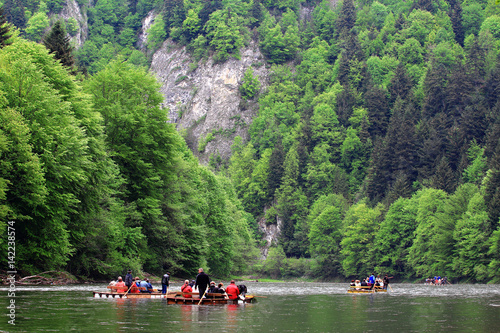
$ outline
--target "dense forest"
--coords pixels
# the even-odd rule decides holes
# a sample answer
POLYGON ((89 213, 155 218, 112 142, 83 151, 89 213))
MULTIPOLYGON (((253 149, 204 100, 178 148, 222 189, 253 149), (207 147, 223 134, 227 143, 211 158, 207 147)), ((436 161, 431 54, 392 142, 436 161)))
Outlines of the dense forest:
MULTIPOLYGON (((362 276, 373 272, 411 279, 439 275, 460 281, 500 282, 500 6, 493 0, 344 1, 256 0, 151 0, 125 1, 98 0, 91 4, 77 1, 88 17, 88 39, 74 52, 67 39, 79 29, 77 21, 57 18, 66 1, 3 0, 7 29, 0 33, 0 153, 0 216, 6 230, 6 221, 16 221, 16 257, 19 267, 27 272, 58 268, 80 276, 107 276, 123 272, 125 266, 154 273, 169 269, 179 275, 194 274, 196 266, 205 265, 213 275, 260 274, 280 278, 305 276, 322 279, 362 276), (249 68, 240 86, 241 98, 257 101, 260 109, 249 128, 250 141, 235 137, 231 159, 201 166, 161 109, 157 81, 146 71, 152 55, 168 37, 191 52, 194 64, 212 57, 217 63, 235 57, 255 38, 267 61, 252 66, 267 66, 271 72, 269 85, 262 88, 258 77, 249 68), (280 241, 273 245, 266 260, 257 260, 260 235, 255 222, 262 218, 281 227, 280 241), (144 50, 138 47, 137 36, 147 14, 155 13, 144 50), (57 46, 66 45, 58 57, 57 46), (61 42, 50 43, 55 34, 61 42)), ((0 242, 5 250, 6 236, 0 242)))

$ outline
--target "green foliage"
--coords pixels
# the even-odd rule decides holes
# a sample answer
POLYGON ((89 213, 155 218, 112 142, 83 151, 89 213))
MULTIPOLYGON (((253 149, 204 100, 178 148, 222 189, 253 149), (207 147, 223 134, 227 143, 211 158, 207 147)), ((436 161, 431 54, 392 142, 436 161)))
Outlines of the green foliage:
POLYGON ((244 32, 242 28, 240 16, 233 14, 228 10, 219 10, 210 15, 210 19, 206 24, 205 29, 209 43, 215 52, 214 57, 214 62, 224 62, 230 56, 234 57, 238 59, 240 58, 239 50, 244 46, 244 32))
POLYGON ((44 31, 49 25, 49 20, 47 14, 44 12, 37 12, 28 20, 26 30, 26 34, 29 36, 31 40, 38 41, 40 40, 42 36, 44 31))
POLYGON ((464 182, 467 182, 479 184, 482 180, 485 174, 486 168, 486 159, 484 156, 484 149, 479 147, 474 141, 468 151, 468 156, 472 163, 465 169, 463 174, 464 182))
POLYGON ((242 96, 245 100, 250 99, 251 99, 256 96, 260 88, 260 82, 258 78, 258 77, 253 75, 253 70, 250 66, 246 71, 244 76, 243 81, 239 88, 240 92, 242 96))
POLYGON ((494 15, 485 19, 481 26, 480 31, 481 32, 486 32, 486 31, 492 34, 495 38, 499 38, 500 36, 500 16, 494 15))
MULTIPOLYGON (((498 281, 498 151, 497 109, 500 81, 497 67, 499 8, 491 1, 405 1, 344 1, 334 8, 329 1, 306 1, 312 20, 299 20, 299 0, 233 1, 151 1, 99 0, 87 8, 88 39, 75 53, 78 66, 94 76, 82 79, 86 92, 41 47, 24 42, 0 19, 0 130, 0 217, 17 219, 24 240, 19 245, 24 271, 64 267, 70 255, 73 274, 101 277, 119 273, 125 266, 157 272, 167 267, 182 275, 193 275, 201 264, 218 276, 245 271, 250 266, 269 276, 284 278, 305 275, 321 278, 385 272, 403 278, 438 274, 471 281, 498 281), (250 124, 248 142, 236 138, 226 171, 219 156, 211 159, 210 165, 231 177, 230 181, 198 165, 195 158, 159 107, 162 99, 155 81, 147 75, 148 56, 135 48, 142 22, 152 10, 158 15, 148 33, 148 50, 156 50, 167 36, 185 46, 193 57, 192 72, 210 55, 215 63, 239 57, 244 46, 256 42, 271 67, 263 89, 249 67, 240 88, 243 99, 258 97, 258 113, 250 124), (266 218, 283 224, 279 247, 270 249, 270 261, 258 263, 252 232, 258 234, 256 220, 264 215, 267 206, 266 218), (3 45, 14 41, 16 48, 3 45)), ((61 10, 62 0, 37 1, 3 0, 5 17, 31 39, 39 41, 48 30, 49 18, 61 10)), ((214 130, 198 144, 201 150, 217 135, 225 136, 232 131, 214 130)), ((70 18, 65 27, 75 37, 80 24, 70 18)), ((188 84, 186 76, 178 76, 178 83, 188 84)))
POLYGON ((66 26, 67 31, 71 36, 75 36, 78 31, 79 27, 79 24, 75 18, 71 17, 67 19, 66 26))
POLYGON ((310 252, 312 256, 316 258, 321 268, 314 275, 326 277, 334 277, 340 275, 342 271, 341 267, 340 244, 342 237, 342 222, 345 214, 346 204, 345 199, 339 195, 321 196, 311 208, 311 212, 308 218, 309 228, 310 252))
POLYGON ((165 23, 161 14, 160 14, 156 16, 156 17, 153 24, 151 26, 148 31, 148 35, 147 39, 148 45, 150 49, 155 50, 162 44, 165 39, 166 35, 165 28, 165 23))
POLYGON ((205 138, 200 138, 198 145, 198 150, 199 152, 203 152, 205 150, 206 146, 209 142, 213 141, 214 137, 212 131, 205 136, 205 138))
POLYGON ((374 272, 375 266, 375 253, 370 249, 374 249, 374 237, 378 230, 383 207, 380 205, 373 209, 367 206, 366 203, 359 203, 350 207, 346 214, 344 221, 343 232, 343 237, 341 243, 342 266, 344 271, 345 276, 349 277, 354 276, 367 276, 374 272))
MULTIPOLYGON (((28 271, 42 268, 49 269, 62 267, 74 251, 73 247, 70 243, 70 232, 67 227, 67 223, 73 213, 77 212, 80 195, 84 192, 90 176, 86 167, 89 163, 88 140, 85 136, 79 120, 75 117, 73 97, 77 90, 73 81, 62 66, 54 61, 43 46, 22 40, 3 48, 0 55, 2 67, 0 83, 4 98, 4 112, 14 109, 24 116, 22 120, 18 117, 16 121, 18 126, 24 124, 29 145, 17 153, 19 158, 25 158, 26 166, 12 170, 12 175, 21 172, 20 176, 32 178, 26 180, 26 193, 21 195, 21 188, 8 192, 8 201, 14 204, 10 209, 14 217, 20 221, 16 225, 16 234, 19 238, 16 248, 20 254, 19 267, 28 271), (31 151, 39 160, 30 157, 31 151), (39 245, 33 249, 33 243, 39 245), (37 196, 40 200, 33 201, 37 196)), ((23 129, 19 127, 15 136, 23 129)), ((17 146, 21 148, 22 140, 17 146)), ((13 129, 8 130, 14 134, 13 129)))

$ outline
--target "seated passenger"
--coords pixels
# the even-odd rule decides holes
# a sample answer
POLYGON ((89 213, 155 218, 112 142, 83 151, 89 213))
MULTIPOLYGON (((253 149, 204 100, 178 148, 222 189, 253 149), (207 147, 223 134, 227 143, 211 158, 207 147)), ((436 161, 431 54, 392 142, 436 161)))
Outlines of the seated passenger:
POLYGON ((355 286, 355 280, 351 280, 350 285, 351 286, 355 286))
POLYGON ((140 281, 139 277, 135 277, 131 287, 129 291, 131 293, 139 293, 140 291, 139 286, 140 288, 140 281))
POLYGON ((122 289, 116 289, 116 292, 121 293, 126 292, 127 290, 127 288, 124 282, 123 281, 121 276, 119 277, 118 278, 118 282, 114 286, 122 289))
POLYGON ((149 279, 146 279, 147 285, 147 291, 151 293, 152 292, 154 291, 152 284, 151 284, 149 279))
POLYGON ((364 279, 363 281, 362 279, 361 286, 367 287, 365 286, 368 286, 366 279, 364 279))
POLYGON ((224 294, 225 292, 225 291, 223 283, 219 283, 217 288, 216 289, 218 293, 220 293, 224 294))
POLYGON ((208 287, 207 293, 216 293, 219 292, 215 290, 217 289, 214 281, 211 281, 210 284, 209 289, 208 287))
MULTIPOLYGON (((183 286, 181 288, 181 292, 186 293, 192 293, 192 288, 189 284, 189 280, 185 280, 185 282, 183 286)), ((184 297, 189 298, 193 297, 189 294, 190 295, 184 295, 184 297)))
POLYGON ((233 300, 237 299, 239 294, 239 290, 237 286, 235 285, 235 281, 233 280, 231 280, 230 285, 226 288, 226 292, 228 295, 229 299, 233 300))
POLYGON ((151 293, 152 286, 150 289, 151 284, 146 280, 141 280, 139 284, 140 290, 140 292, 145 293, 151 293))

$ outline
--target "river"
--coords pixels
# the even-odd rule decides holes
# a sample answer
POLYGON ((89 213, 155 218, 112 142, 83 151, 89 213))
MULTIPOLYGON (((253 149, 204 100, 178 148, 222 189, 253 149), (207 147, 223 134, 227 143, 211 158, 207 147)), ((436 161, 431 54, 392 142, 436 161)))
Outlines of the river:
MULTIPOLYGON (((500 285, 458 285, 436 286, 416 284, 391 284, 392 292, 366 295, 346 294, 347 284, 333 283, 277 283, 247 282, 249 294, 261 296, 256 303, 237 305, 168 305, 162 299, 93 299, 92 290, 105 291, 106 285, 81 285, 38 287, 15 287, 15 326, 9 324, 9 305, 12 298, 8 296, 8 288, 0 288, 0 301, 5 315, 0 318, 0 332, 9 332, 206 332, 500 332, 500 285)), ((170 290, 179 290, 181 285, 173 284, 170 290)))

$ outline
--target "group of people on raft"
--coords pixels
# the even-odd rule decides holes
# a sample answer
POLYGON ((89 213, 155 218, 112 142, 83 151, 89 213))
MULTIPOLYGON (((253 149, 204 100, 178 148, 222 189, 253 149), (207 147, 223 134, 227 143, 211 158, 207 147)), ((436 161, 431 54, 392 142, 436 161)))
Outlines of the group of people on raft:
POLYGON ((432 278, 426 278, 425 283, 425 284, 436 285, 441 285, 450 284, 447 277, 435 276, 432 278))
POLYGON ((188 281, 190 280, 185 280, 184 284, 180 287, 184 297, 188 298, 192 297, 193 287, 194 290, 198 289, 200 298, 204 297, 205 298, 207 297, 206 293, 212 293, 227 294, 228 298, 232 300, 237 299, 240 294, 244 294, 247 290, 241 291, 232 279, 230 283, 224 290, 224 284, 220 283, 216 286, 215 282, 210 280, 209 276, 203 271, 203 268, 199 268, 198 273, 196 280, 188 281))
MULTIPOLYGON (((112 281, 109 285, 114 287, 118 293, 151 293, 157 291, 153 287, 148 278, 142 279, 138 277, 133 277, 131 269, 129 270, 124 280, 120 275, 116 281, 112 281)), ((161 283, 162 283, 162 294, 166 294, 169 283, 170 273, 167 273, 163 275, 161 283)))
MULTIPOLYGON (((203 268, 199 268, 196 280, 185 280, 185 281, 181 288, 181 292, 183 292, 184 297, 192 297, 193 287, 194 290, 198 289, 200 297, 206 297, 206 293, 214 293, 227 294, 228 298, 233 300, 238 298, 241 293, 242 297, 246 292, 246 287, 242 286, 236 286, 235 281, 231 280, 230 284, 225 289, 223 283, 219 283, 217 287, 214 281, 211 281, 208 275, 203 270, 203 268)), ((142 279, 132 276, 132 271, 129 269, 124 281, 120 275, 117 281, 113 281, 109 284, 115 287, 117 293, 150 293, 155 291, 148 278, 142 279)), ((166 294, 169 284, 170 273, 167 272, 162 278, 162 294, 166 294)))
POLYGON ((358 280, 351 280, 350 286, 355 288, 355 290, 370 289, 376 288, 387 289, 389 284, 389 279, 393 278, 386 275, 382 278, 381 277, 377 275, 371 274, 370 276, 365 278, 366 279, 358 280))

